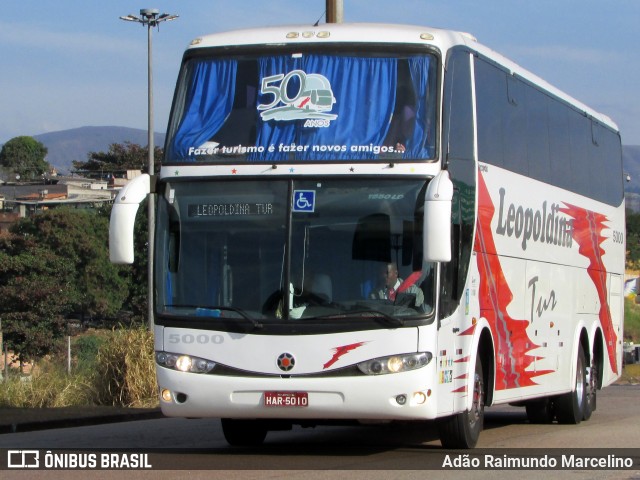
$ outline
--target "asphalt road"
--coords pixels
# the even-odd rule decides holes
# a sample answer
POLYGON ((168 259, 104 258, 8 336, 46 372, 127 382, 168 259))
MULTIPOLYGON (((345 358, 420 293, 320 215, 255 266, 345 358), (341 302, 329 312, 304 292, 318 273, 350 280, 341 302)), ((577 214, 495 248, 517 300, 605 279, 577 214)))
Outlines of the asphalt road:
MULTIPOLYGON (((424 469, 430 469, 448 454, 453 458, 464 452, 441 450, 435 429, 427 424, 399 425, 373 425, 353 427, 320 427, 313 429, 296 428, 288 432, 270 432, 264 446, 258 449, 232 448, 225 443, 218 420, 205 419, 193 420, 164 418, 160 419, 0 435, 0 449, 85 449, 101 451, 118 451, 124 449, 133 452, 149 451, 156 468, 183 469, 171 478, 178 478, 189 472, 189 478, 289 478, 310 480, 314 478, 424 478, 424 469)), ((512 407, 493 407, 486 410, 485 430, 474 454, 507 455, 523 451, 514 449, 542 449, 533 452, 595 455, 601 452, 635 456, 634 468, 625 471, 572 469, 553 472, 553 478, 640 478, 640 386, 612 386, 598 392, 598 408, 590 420, 577 425, 532 425, 527 422, 524 409, 512 407)), ((464 471, 429 471, 429 478, 513 478, 515 471, 470 470, 464 471)), ((126 478, 159 478, 159 472, 126 472, 126 478)), ((540 478, 541 471, 522 471, 516 476, 521 479, 540 478)), ((56 478, 47 475, 55 472, 31 471, 29 478, 56 478)), ((124 472, 103 471, 100 478, 122 478, 113 475, 124 472)), ((64 479, 74 479, 77 472, 65 472, 64 479)))

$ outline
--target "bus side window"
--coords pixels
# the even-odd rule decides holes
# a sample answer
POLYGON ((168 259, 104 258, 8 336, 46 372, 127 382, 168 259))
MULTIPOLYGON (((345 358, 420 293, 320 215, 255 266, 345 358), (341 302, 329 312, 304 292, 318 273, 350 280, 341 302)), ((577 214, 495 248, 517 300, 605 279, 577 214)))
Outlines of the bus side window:
POLYGON ((459 302, 461 294, 460 276, 458 271, 460 267, 461 239, 461 226, 460 197, 457 190, 454 191, 452 210, 451 241, 452 245, 452 256, 451 261, 439 264, 441 265, 440 278, 440 319, 444 318, 452 314, 455 310, 459 302))
POLYGON ((470 52, 463 50, 454 50, 447 60, 447 68, 445 82, 443 149, 446 163, 461 159, 474 159, 473 110, 470 65, 470 52))
POLYGON ((452 261, 441 264, 440 290, 441 296, 440 318, 450 315, 456 308, 462 296, 470 261, 473 236, 474 216, 475 167, 473 106, 471 82, 471 63, 474 56, 467 50, 459 48, 453 50, 447 59, 445 78, 443 152, 454 187, 452 210, 451 240, 452 244, 452 261))

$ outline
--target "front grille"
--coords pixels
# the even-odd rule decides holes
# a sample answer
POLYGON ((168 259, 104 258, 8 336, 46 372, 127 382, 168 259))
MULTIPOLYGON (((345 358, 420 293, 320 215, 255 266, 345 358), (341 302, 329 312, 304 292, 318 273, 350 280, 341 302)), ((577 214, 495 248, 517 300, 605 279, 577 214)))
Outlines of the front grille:
POLYGON ((254 378, 273 378, 277 377, 284 378, 314 378, 347 377, 364 376, 365 374, 359 370, 357 366, 354 365, 325 372, 319 372, 307 374, 268 374, 243 370, 219 364, 215 364, 217 365, 207 374, 214 375, 239 377, 254 378))

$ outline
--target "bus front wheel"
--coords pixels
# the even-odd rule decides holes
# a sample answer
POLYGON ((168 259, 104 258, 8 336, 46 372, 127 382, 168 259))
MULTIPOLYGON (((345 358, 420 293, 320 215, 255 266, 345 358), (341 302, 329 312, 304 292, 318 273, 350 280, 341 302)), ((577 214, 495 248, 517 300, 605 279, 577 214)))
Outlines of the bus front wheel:
POLYGON ((474 448, 476 445, 483 427, 484 417, 484 407, 486 394, 481 360, 477 357, 475 368, 474 379, 472 387, 472 393, 473 397, 471 409, 461 413, 439 420, 438 425, 439 436, 443 447, 448 448, 463 449, 474 448))

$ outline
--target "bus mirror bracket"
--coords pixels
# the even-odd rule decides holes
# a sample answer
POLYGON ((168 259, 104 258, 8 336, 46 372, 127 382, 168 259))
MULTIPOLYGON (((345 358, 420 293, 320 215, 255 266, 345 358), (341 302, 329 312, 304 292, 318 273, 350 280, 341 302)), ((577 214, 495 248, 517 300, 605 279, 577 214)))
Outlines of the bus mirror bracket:
POLYGON ((150 192, 151 188, 151 177, 147 174, 142 174, 132 180, 122 188, 115 199, 110 218, 109 233, 109 248, 110 262, 118 264, 131 264, 134 260, 134 227, 136 215, 141 202, 145 199, 150 192))
POLYGON ((451 219, 453 192, 453 184, 447 170, 443 170, 432 179, 427 187, 425 198, 423 248, 425 262, 449 262, 452 256, 451 247, 451 219))

